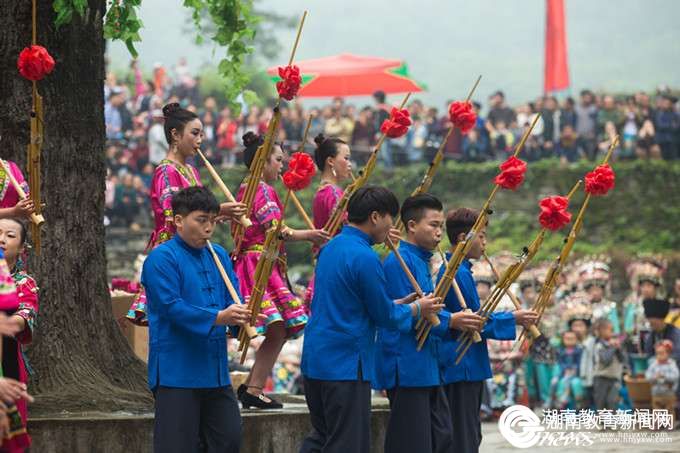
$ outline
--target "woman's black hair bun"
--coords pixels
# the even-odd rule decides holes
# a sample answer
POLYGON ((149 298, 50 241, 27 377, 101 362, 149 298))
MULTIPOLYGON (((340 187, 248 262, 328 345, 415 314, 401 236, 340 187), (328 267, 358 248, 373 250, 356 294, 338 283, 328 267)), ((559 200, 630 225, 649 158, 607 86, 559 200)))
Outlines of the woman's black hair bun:
POLYGON ((162 111, 165 117, 174 116, 172 115, 178 112, 182 109, 179 103, 169 103, 163 107, 162 111))
POLYGON ((317 146, 321 146, 327 139, 322 133, 320 133, 314 138, 314 142, 315 142, 317 146))

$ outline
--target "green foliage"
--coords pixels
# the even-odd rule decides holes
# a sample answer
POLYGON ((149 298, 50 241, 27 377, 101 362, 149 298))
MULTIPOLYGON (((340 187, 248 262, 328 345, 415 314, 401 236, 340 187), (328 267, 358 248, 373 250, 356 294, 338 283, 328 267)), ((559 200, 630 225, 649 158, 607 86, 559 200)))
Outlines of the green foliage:
MULTIPOLYGON (((252 0, 184 0, 183 4, 191 13, 193 21, 198 30, 197 39, 200 43, 203 39, 201 21, 206 11, 215 27, 210 39, 225 49, 225 55, 220 61, 218 66, 225 98, 237 112, 241 105, 234 102, 238 95, 244 92, 250 81, 252 74, 243 68, 246 56, 252 53, 256 31, 256 27, 260 20, 259 16, 252 11, 252 0)), ((104 36, 108 39, 124 41, 132 57, 138 57, 133 43, 142 41, 138 31, 143 25, 137 14, 142 0, 110 0, 104 21, 104 36)), ((55 25, 60 26, 70 23, 75 13, 83 17, 88 0, 53 0, 53 8, 56 13, 55 25)), ((254 92, 247 93, 249 99, 254 100, 254 92)))
POLYGON ((60 26, 70 23, 73 17, 74 12, 82 17, 85 11, 87 4, 87 0, 53 0, 53 9, 56 13, 55 24, 58 29, 60 26))
MULTIPOLYGON (((575 256, 594 253, 605 253, 629 256, 639 253, 659 253, 670 256, 680 248, 680 235, 674 233, 680 223, 680 162, 648 161, 613 163, 618 178, 616 188, 605 197, 594 198, 585 214, 583 230, 572 251, 575 256)), ((593 164, 586 162, 563 168, 557 161, 547 160, 529 164, 525 185, 515 192, 501 191, 495 201, 488 231, 490 254, 506 249, 517 253, 534 238, 540 227, 537 220, 539 199, 547 195, 566 194, 575 182, 593 168, 593 164)), ((461 164, 446 161, 435 178, 431 192, 443 200, 447 209, 464 206, 480 208, 492 188, 491 181, 498 171, 497 164, 461 164)), ((395 169, 391 172, 378 168, 371 178, 371 183, 391 187, 402 201, 416 186, 427 168, 423 164, 395 169)), ((548 233, 536 260, 552 260, 560 250, 568 228, 558 233, 548 233)), ((305 243, 287 244, 290 265, 303 266, 310 263, 309 245, 305 243)), ((235 191, 246 171, 239 169, 223 171, 224 182, 235 191)), ((311 201, 317 186, 313 185, 297 194, 307 211, 311 212, 311 201)), ((292 205, 285 218, 292 228, 306 228, 292 205)), ((583 190, 573 196, 570 210, 575 216, 584 198, 583 190)), ((230 245, 227 229, 220 229, 218 240, 230 245)), ((211 181, 206 172, 202 181, 211 181)), ((219 190, 213 185, 215 193, 219 190)))
POLYGON ((104 24, 104 37, 107 39, 123 41, 131 55, 135 58, 139 55, 134 46, 134 42, 140 42, 141 38, 139 32, 143 25, 137 14, 137 10, 141 4, 141 0, 115 0, 110 5, 105 17, 104 24))
MULTIPOLYGON (((203 14, 207 11, 214 27, 211 34, 211 39, 217 44, 225 49, 225 55, 218 64, 218 71, 223 81, 223 88, 226 100, 231 104, 232 109, 238 111, 240 105, 234 102, 238 95, 242 93, 250 81, 250 74, 244 68, 245 57, 252 53, 256 27, 261 19, 252 11, 252 1, 248 0, 184 0, 184 6, 191 10, 194 23, 198 31, 197 35, 201 37, 203 28, 202 23, 203 14)), ((202 41, 202 36, 197 42, 202 41)))
MULTIPOLYGON (((109 0, 108 8, 104 20, 104 37, 108 39, 117 40, 124 42, 131 55, 136 58, 138 54, 134 46, 134 42, 140 42, 141 38, 139 32, 143 25, 137 15, 137 11, 141 4, 141 0, 109 0)), ((87 0, 54 0, 52 4, 54 12, 56 13, 55 24, 58 27, 68 24, 72 21, 74 14, 83 17, 87 4, 87 0)))

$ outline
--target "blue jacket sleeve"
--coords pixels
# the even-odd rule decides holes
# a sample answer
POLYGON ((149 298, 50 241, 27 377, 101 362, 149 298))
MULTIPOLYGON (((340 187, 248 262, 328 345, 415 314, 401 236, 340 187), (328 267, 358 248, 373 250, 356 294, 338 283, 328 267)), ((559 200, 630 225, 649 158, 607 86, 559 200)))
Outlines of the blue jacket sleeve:
POLYGON ((482 339, 509 340, 514 340, 516 336, 516 326, 514 314, 510 312, 497 312, 490 315, 481 333, 482 339))
POLYGON ((452 329, 449 328, 451 313, 446 310, 442 310, 438 313, 438 317, 441 323, 437 326, 433 326, 430 333, 436 335, 437 337, 444 338, 452 337, 452 329))
POLYGON ((196 306, 181 297, 179 265, 170 253, 152 253, 143 264, 142 282, 149 299, 149 310, 158 310, 159 317, 163 318, 194 335, 205 336, 209 335, 215 322, 219 310, 196 306))
POLYGON ((355 262, 358 267, 354 270, 357 274, 359 283, 359 289, 367 310, 373 321, 379 327, 395 329, 403 332, 407 332, 411 329, 412 320, 411 310, 409 306, 396 304, 389 296, 387 292, 387 282, 382 264, 376 255, 371 256, 360 256, 355 262))

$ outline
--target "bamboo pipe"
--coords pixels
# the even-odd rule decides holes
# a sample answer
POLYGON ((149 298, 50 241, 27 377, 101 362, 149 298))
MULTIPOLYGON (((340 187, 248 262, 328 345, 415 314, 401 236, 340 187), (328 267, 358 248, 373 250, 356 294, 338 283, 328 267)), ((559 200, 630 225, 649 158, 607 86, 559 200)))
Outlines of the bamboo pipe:
MULTIPOLYGON (((336 205, 331 215, 323 228, 330 236, 334 236, 340 226, 343 214, 347 206, 349 199, 355 191, 359 189, 367 180, 375 166, 378 152, 387 135, 383 133, 380 138, 363 169, 361 170, 359 178, 355 179, 347 188, 343 196, 336 205)), ((410 97, 411 93, 409 91, 398 108, 403 109, 410 97)))
MULTIPOLYGON (((6 172, 8 178, 18 195, 21 200, 24 200, 28 198, 27 194, 25 192, 12 173, 11 168, 7 161, 1 160, 3 166, 6 172)), ((44 217, 38 214, 32 213, 30 216, 32 223, 38 226, 42 225, 45 221, 44 217)))
MULTIPOLYGON (((389 236, 388 236, 385 242, 389 248, 395 256, 413 288, 420 299, 425 295, 423 291, 397 249, 389 236)), ((436 315, 432 315, 427 318, 429 322, 435 326, 439 326, 440 321, 436 315)))
MULTIPOLYGON (((421 182, 412 193, 411 197, 428 191, 431 185, 435 173, 443 158, 443 151, 447 143, 450 136, 456 127, 451 125, 441 143, 421 182)), ((466 103, 470 101, 482 77, 483 76, 479 75, 465 100, 466 103)), ((395 228, 403 231, 406 227, 399 216, 396 222, 395 228)))
MULTIPOLYGON (((196 151, 203 161, 207 169, 214 181, 218 186, 221 190, 229 202, 237 203, 236 199, 228 188, 212 165, 201 151, 198 148, 196 151)), ((237 221, 246 228, 247 228, 253 225, 249 218, 243 215, 237 221)))
MULTIPOLYGON (((210 241, 207 241, 207 245, 220 274, 222 278, 233 301, 238 304, 243 304, 239 296, 239 295, 228 276, 221 262, 210 241)), ((247 331, 249 337, 253 337, 257 336, 256 329, 252 326, 247 324, 243 326, 247 331)))
MULTIPOLYGON (((511 291, 507 291, 506 295, 508 294, 513 304, 517 310, 521 309, 521 303, 518 299, 516 295, 511 291)), ((485 252, 483 256, 486 261, 489 265, 496 280, 500 279, 498 272, 485 252)), ((536 326, 532 324, 529 328, 529 332, 533 338, 538 338, 541 334, 541 333, 536 326)))

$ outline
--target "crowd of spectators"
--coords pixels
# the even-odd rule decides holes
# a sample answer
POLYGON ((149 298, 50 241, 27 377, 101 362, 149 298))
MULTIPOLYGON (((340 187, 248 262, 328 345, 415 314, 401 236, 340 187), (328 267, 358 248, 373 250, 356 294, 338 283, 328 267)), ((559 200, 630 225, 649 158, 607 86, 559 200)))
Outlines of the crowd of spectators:
MULTIPOLYGON (((619 134, 620 142, 613 155, 613 160, 654 159, 680 159, 680 116, 677 99, 669 88, 661 87, 654 93, 639 92, 624 96, 582 90, 577 99, 566 97, 559 101, 555 96, 540 96, 529 102, 509 107, 501 90, 492 94, 484 105, 475 101, 474 107, 478 114, 477 126, 466 137, 454 132, 444 148, 446 158, 467 162, 479 162, 505 159, 536 115, 541 115, 524 148, 523 159, 530 161, 557 157, 564 166, 581 159, 595 160, 607 151, 614 136, 619 134)), ((175 101, 198 114, 204 125, 203 151, 214 164, 228 168, 241 163, 241 136, 249 131, 264 132, 272 115, 272 108, 244 105, 238 115, 211 96, 203 97, 200 93, 201 78, 192 74, 185 59, 180 59, 171 69, 157 63, 149 80, 145 79, 136 61, 131 62, 129 73, 118 78, 114 73, 108 73, 105 85, 106 156, 108 173, 106 198, 107 222, 139 228, 150 221, 148 205, 148 188, 154 167, 163 159, 167 151, 163 128, 162 105, 175 101)), ((306 108, 300 101, 284 105, 278 139, 292 149, 299 147, 308 118, 312 115, 309 142, 318 133, 341 138, 351 145, 354 159, 361 165, 379 137, 379 126, 389 114, 390 107, 383 92, 377 90, 370 105, 357 106, 348 99, 336 98, 325 106, 306 108)), ((416 98, 407 105, 414 122, 405 137, 387 141, 380 153, 382 164, 389 167, 429 161, 439 147, 450 125, 447 115, 448 100, 440 106, 428 106, 416 98)))

